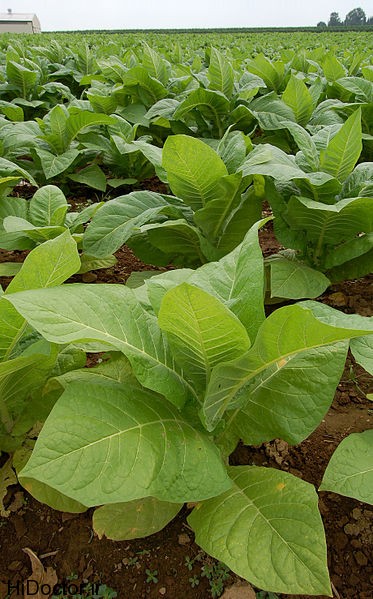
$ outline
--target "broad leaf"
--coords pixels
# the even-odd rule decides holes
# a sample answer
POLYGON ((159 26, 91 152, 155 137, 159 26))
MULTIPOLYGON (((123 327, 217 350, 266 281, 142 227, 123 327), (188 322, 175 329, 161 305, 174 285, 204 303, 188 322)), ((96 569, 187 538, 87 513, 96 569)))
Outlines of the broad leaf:
POLYGON ((362 149, 361 112, 359 108, 350 116, 337 134, 330 141, 325 151, 322 152, 320 158, 320 169, 332 175, 342 182, 346 179, 353 169, 360 156, 362 149))
POLYGON ((313 486, 287 473, 272 469, 241 466, 227 469, 233 482, 232 488, 220 496, 204 502, 194 509, 188 520, 196 535, 196 542, 209 554, 228 565, 234 572, 260 588, 279 593, 331 595, 327 565, 325 536, 318 508, 318 498, 313 486))
POLYGON ((364 320, 356 328, 356 320, 346 317, 346 328, 339 326, 330 326, 314 316, 308 305, 317 309, 318 303, 306 302, 302 306, 297 305, 280 308, 270 315, 259 330, 255 343, 245 356, 234 361, 219 365, 213 369, 203 408, 204 421, 209 430, 214 428, 226 410, 232 411, 228 416, 229 426, 233 427, 245 443, 256 444, 276 438, 281 438, 291 443, 298 443, 311 433, 319 423, 332 402, 335 390, 343 370, 348 346, 347 340, 370 332, 372 325, 364 320))
POLYGON ((198 112, 205 116, 206 120, 210 120, 215 126, 220 137, 223 136, 224 130, 222 127, 221 120, 224 116, 228 116, 230 109, 230 105, 229 101, 224 94, 220 92, 199 87, 189 93, 187 97, 182 101, 176 110, 173 117, 175 119, 181 119, 191 112, 198 112))
POLYGON ((325 472, 320 490, 326 490, 341 494, 368 503, 373 504, 373 430, 368 430, 361 433, 353 433, 343 440, 334 452, 325 472))
POLYGON ((165 169, 172 192, 195 210, 203 206, 212 199, 216 198, 216 185, 220 178, 228 174, 227 170, 223 162, 213 149, 203 142, 197 139, 185 135, 169 136, 164 144, 162 165, 165 169))
POLYGON ((151 279, 147 283, 148 292, 154 311, 158 314, 163 296, 167 290, 185 281, 202 289, 222 301, 240 320, 246 329, 251 340, 255 339, 259 327, 265 318, 264 311, 264 270, 262 254, 258 239, 258 229, 266 223, 269 219, 263 219, 254 225, 247 233, 241 244, 219 261, 206 264, 194 271, 186 269, 171 271, 151 279), (250 303, 246 300, 250 296, 250 303))
POLYGON ((106 192, 106 177, 104 173, 97 164, 91 164, 86 167, 78 172, 74 174, 68 175, 69 179, 70 179, 79 183, 87 185, 102 192, 106 192))
POLYGON ((230 98, 233 92, 234 84, 234 73, 233 68, 229 60, 220 52, 216 48, 212 47, 210 57, 210 63, 208 71, 208 75, 210 82, 210 89, 216 90, 221 92, 228 98, 230 98))
MULTIPOLYGON (((171 262, 175 265, 196 266, 205 262, 211 247, 208 243, 202 236, 198 228, 191 225, 184 219, 179 219, 175 220, 169 220, 159 224, 151 225, 146 225, 140 230, 146 233, 148 239, 153 247, 159 249, 164 255, 168 256, 166 264, 171 262), (206 247, 203 246, 204 240, 206 247)), ((150 260, 152 263, 161 265, 165 263, 151 260, 150 260)), ((135 253, 144 260, 142 255, 138 252, 135 253)))
POLYGON ((367 372, 373 376, 373 336, 367 336, 354 339, 352 339, 350 345, 351 352, 354 358, 367 372))
POLYGON ((295 259, 288 259, 280 255, 271 256, 267 263, 270 270, 270 293, 272 298, 298 299, 305 298, 315 298, 322 294, 331 282, 322 273, 311 268, 305 264, 300 262, 295 259))
POLYGON ((26 258, 21 269, 11 282, 0 300, 0 358, 10 358, 18 342, 26 328, 26 323, 23 317, 19 315, 13 306, 4 300, 7 296, 20 291, 39 288, 57 286, 64 282, 67 278, 79 270, 80 262, 76 244, 71 237, 70 233, 66 231, 62 235, 35 248, 26 258))
POLYGON ((158 317, 159 324, 162 330, 166 331, 175 358, 199 389, 204 389, 208 382, 212 368, 221 361, 229 361, 243 354, 250 347, 250 340, 243 325, 218 299, 196 287, 184 283, 167 292, 163 299, 158 317))
POLYGON ((314 110, 314 101, 304 82, 299 78, 294 75, 292 75, 282 96, 283 101, 292 108, 297 122, 304 127, 308 122, 314 110))
POLYGON ((31 291, 7 296, 9 300, 34 328, 50 341, 61 344, 76 342, 82 347, 92 350, 92 341, 95 352, 114 348, 123 352, 128 358, 139 381, 145 386, 165 395, 174 405, 181 406, 193 391, 175 364, 167 343, 159 328, 155 317, 146 312, 138 302, 132 290, 120 285, 101 285, 91 286, 76 284, 64 286, 55 290, 31 291))
POLYGON ((172 405, 150 392, 137 389, 135 400, 132 387, 114 382, 110 385, 85 384, 71 383, 56 404, 41 432, 30 460, 20 474, 19 478, 35 479, 88 506, 129 501, 151 495, 161 500, 174 502, 195 501, 213 496, 229 488, 230 483, 216 447, 205 434, 199 432, 184 420, 172 405), (85 426, 83 431, 81 423, 83 418, 85 426))
POLYGON ((294 178, 301 178, 305 177, 305 173, 296 165, 295 157, 287 154, 277 147, 267 144, 261 144, 253 149, 248 155, 247 158, 238 171, 242 171, 243 176, 258 174, 267 175, 281 181, 287 181, 294 178))
POLYGON ((66 199, 63 193, 58 187, 52 185, 48 185, 37 190, 30 202, 29 207, 29 218, 33 225, 42 227, 47 225, 58 226, 62 226, 65 221, 65 217, 68 206, 66 199))
POLYGON ((95 257, 103 258, 113 253, 122 246, 141 225, 151 221, 159 214, 162 209, 168 205, 161 195, 153 192, 144 191, 140 191, 121 196, 107 202, 97 213, 88 227, 84 235, 83 244, 84 251, 95 257))
POLYGON ((4 263, 0 263, 0 277, 12 277, 18 273, 22 266, 22 262, 17 263, 15 262, 2 262, 4 263))
POLYGON ((287 222, 293 230, 303 230, 306 234, 308 239, 317 244, 320 253, 324 245, 338 244, 362 232, 371 232, 373 228, 373 198, 353 198, 341 200, 333 205, 328 205, 303 197, 292 197, 289 201, 287 210, 284 216, 287 222))
POLYGON ((79 150, 72 148, 60 154, 56 155, 46 150, 39 148, 35 148, 35 152, 39 158, 46 179, 50 179, 66 171, 80 154, 79 150))
POLYGON ((181 503, 172 503, 159 500, 153 497, 147 497, 126 503, 109 504, 96 509, 93 515, 93 528, 100 539, 104 536, 110 539, 120 541, 146 537, 161 530, 175 517, 182 507, 181 503))
POLYGON ((280 62, 272 62, 261 53, 252 60, 247 63, 247 70, 263 79, 268 88, 278 92, 282 85, 284 77, 284 63, 280 62))

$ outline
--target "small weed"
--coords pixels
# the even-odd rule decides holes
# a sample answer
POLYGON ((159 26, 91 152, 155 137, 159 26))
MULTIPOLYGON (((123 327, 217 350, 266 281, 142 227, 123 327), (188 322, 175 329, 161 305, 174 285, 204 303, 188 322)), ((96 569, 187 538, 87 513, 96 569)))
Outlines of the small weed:
POLYGON ((214 599, 218 598, 223 593, 224 587, 224 582, 229 578, 230 574, 230 570, 226 565, 221 562, 219 562, 212 564, 205 564, 202 568, 201 575, 205 577, 209 580, 210 591, 211 595, 214 599))
MULTIPOLYGON (((97 585, 93 585, 89 584, 83 594, 79 593, 74 593, 76 594, 66 596, 61 593, 63 593, 62 589, 58 595, 53 595, 50 599, 115 599, 117 596, 117 592, 112 589, 105 584, 101 584, 97 590, 97 585)), ((77 580, 78 577, 75 573, 65 578, 69 583, 73 580, 77 580)))
POLYGON ((189 582, 191 587, 194 588, 199 585, 200 580, 199 579, 197 575, 193 575, 195 576, 189 578, 189 582))
POLYGON ((200 562, 205 554, 204 553, 200 551, 194 558, 190 558, 189 556, 185 556, 185 565, 188 569, 190 572, 193 569, 195 562, 200 562))
POLYGON ((129 560, 128 561, 126 565, 131 566, 132 566, 139 562, 138 557, 131 557, 127 559, 129 560))
POLYGON ((100 585, 99 589, 97 594, 92 595, 92 598, 86 598, 89 599, 114 599, 118 596, 117 595, 116 591, 105 585, 100 585))
POLYGON ((359 385, 359 378, 363 375, 359 375, 355 373, 354 366, 350 363, 349 370, 347 377, 347 381, 351 381, 355 386, 356 389, 365 397, 366 394, 364 392, 359 385))
POLYGON ((147 575, 146 582, 148 583, 153 582, 154 584, 158 583, 158 577, 157 579, 158 571, 156 570, 152 571, 148 569, 146 569, 145 572, 147 575))
POLYGON ((144 549, 144 550, 139 551, 138 550, 137 555, 143 556, 150 555, 151 551, 149 550, 144 549))

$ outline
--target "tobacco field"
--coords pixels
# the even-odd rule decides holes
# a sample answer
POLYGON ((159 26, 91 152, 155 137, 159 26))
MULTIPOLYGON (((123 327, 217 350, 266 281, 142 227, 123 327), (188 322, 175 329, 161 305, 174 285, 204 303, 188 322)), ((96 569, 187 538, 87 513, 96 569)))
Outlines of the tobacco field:
POLYGON ((371 32, 257 32, 0 35, 0 596, 140 599, 144 597, 252 599, 309 598, 370 599, 373 586, 373 407, 373 61, 371 32), (46 592, 24 591, 28 582, 46 592))

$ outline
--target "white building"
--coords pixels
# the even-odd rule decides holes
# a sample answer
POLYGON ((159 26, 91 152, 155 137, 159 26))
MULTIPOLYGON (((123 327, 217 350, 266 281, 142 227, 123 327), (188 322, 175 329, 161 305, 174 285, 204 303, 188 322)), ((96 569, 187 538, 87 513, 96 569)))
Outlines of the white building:
POLYGON ((9 8, 7 13, 0 13, 0 33, 41 33, 41 28, 40 23, 38 17, 34 14, 13 13, 9 8))

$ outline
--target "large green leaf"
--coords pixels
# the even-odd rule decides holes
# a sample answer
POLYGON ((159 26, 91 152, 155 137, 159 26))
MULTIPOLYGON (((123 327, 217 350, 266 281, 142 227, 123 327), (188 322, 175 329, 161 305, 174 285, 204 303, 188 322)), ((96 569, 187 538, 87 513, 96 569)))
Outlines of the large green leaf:
POLYGON ((14 262, 2 262, 4 263, 0 263, 0 277, 12 277, 18 273, 22 266, 22 263, 14 262))
MULTIPOLYGON (((362 234, 358 237, 355 237, 340 245, 336 248, 332 248, 327 254, 325 260, 325 268, 330 269, 344 264, 357 258, 359 258, 373 249, 373 231, 372 233, 362 234)), ((373 208, 373 198, 371 201, 373 208)))
POLYGON ((295 157, 287 154, 280 149, 269 144, 259 144, 248 154, 247 158, 239 170, 245 176, 256 174, 267 175, 272 177, 280 181, 287 181, 294 178, 302 178, 306 176, 305 172, 299 168, 295 161, 295 157))
POLYGON ((341 200, 333 205, 322 204, 308 198, 293 196, 290 200, 284 218, 293 230, 303 230, 306 234, 308 239, 317 244, 320 252, 323 246, 341 243, 345 240, 353 238, 357 234, 363 232, 370 233, 373 228, 373 198, 352 198, 341 200))
POLYGON ((341 196, 343 198, 367 196, 365 197, 373 197, 373 162, 370 162, 359 163, 345 181, 342 187, 341 196))
POLYGON ((272 469, 241 466, 227 469, 233 482, 232 488, 221 495, 196 506, 188 520, 196 535, 196 542, 209 554, 228 565, 230 569, 259 588, 275 592, 295 594, 331 595, 327 565, 325 536, 318 508, 318 498, 313 486, 287 473, 272 469))
POLYGON ((208 263, 194 271, 186 269, 170 271, 151 279, 146 283, 150 300, 155 312, 159 311, 162 299, 167 290, 185 281, 202 289, 215 296, 229 308, 239 319, 245 327, 251 340, 255 339, 259 327, 265 318, 264 311, 264 270, 262 254, 258 239, 258 229, 269 220, 263 219, 251 227, 241 244, 217 262, 208 263), (250 301, 246 301, 249 296, 250 301))
POLYGON ((147 497, 126 503, 109 504, 96 509, 93 516, 93 528, 100 539, 104 536, 113 540, 126 540, 138 538, 144 538, 161 530, 175 517, 182 507, 181 503, 172 503, 159 500, 153 497, 147 497))
POLYGON ((122 75, 123 89, 126 93, 130 93, 136 100, 137 98, 148 108, 156 102, 167 96, 167 90, 163 84, 159 80, 152 76, 144 66, 139 65, 129 69, 122 75))
POLYGON ((202 207, 208 202, 216 198, 217 184, 220 178, 228 174, 227 170, 222 160, 215 151, 202 141, 185 135, 169 136, 164 144, 162 165, 165 169, 172 192, 195 210, 202 207))
POLYGON ((168 205, 167 201, 159 194, 147 191, 140 191, 121 196, 107 202, 97 213, 88 227, 84 235, 83 242, 83 247, 86 252, 93 256, 103 258, 113 253, 122 246, 139 227, 155 218, 159 214, 162 209, 168 205))
POLYGON ((228 98, 230 98, 233 92, 234 84, 234 71, 231 62, 220 52, 212 46, 210 56, 210 62, 208 71, 208 75, 210 82, 210 89, 216 90, 221 92, 228 98))
POLYGON ((237 317, 216 298, 199 288, 184 283, 167 292, 163 299, 158 317, 159 324, 162 330, 166 331, 175 358, 186 373, 199 389, 205 389, 210 377, 211 369, 220 362, 233 359, 243 354, 250 347, 250 340, 244 327, 237 317))
MULTIPOLYGON (((240 203, 241 199, 241 189, 240 189, 242 177, 240 173, 236 173, 221 178, 217 185, 216 198, 211 200, 202 208, 196 211, 193 218, 196 224, 200 227, 204 234, 214 246, 219 247, 223 241, 225 230, 230 220, 235 215, 235 210, 240 203)), ((254 223, 246 221, 248 229, 254 223)), ((260 216, 253 221, 259 220, 260 216)))
POLYGON ((165 395, 175 405, 182 406, 192 390, 171 355, 167 341, 159 328, 155 317, 148 313, 138 302, 132 290, 120 285, 101 285, 91 286, 76 284, 42 291, 35 290, 7 296, 9 300, 29 323, 47 339, 56 343, 62 344, 77 342, 82 346, 99 351, 114 348, 121 351, 129 358, 136 376, 143 385, 165 395))
POLYGON ((333 52, 329 51, 323 58, 322 62, 322 66, 325 76, 327 80, 332 82, 336 80, 345 76, 346 75, 346 71, 342 64, 337 58, 333 52))
POLYGON ((278 255, 269 257, 268 264, 270 271, 270 293, 272 298, 298 299, 305 298, 315 298, 322 294, 330 283, 326 276, 322 273, 294 259, 289 259, 284 256, 278 255))
POLYGON ((30 173, 13 162, 2 157, 0 157, 0 172, 2 177, 5 177, 15 175, 19 175, 25 180, 30 182, 33 186, 38 187, 37 183, 30 173))
POLYGON ((239 166, 244 162, 247 152, 252 149, 252 144, 250 138, 241 131, 231 131, 228 129, 223 137, 219 142, 216 149, 218 153, 223 160, 228 170, 229 174, 235 174, 239 166))
POLYGON ((221 493, 231 486, 217 449, 207 436, 193 428, 172 405, 149 391, 134 389, 129 385, 114 383, 105 385, 89 384, 82 385, 72 382, 55 405, 40 434, 31 458, 19 475, 20 481, 24 477, 45 483, 65 495, 87 506, 130 501, 150 496, 166 501, 179 502, 200 500, 221 493))
POLYGON ((222 118, 227 117, 230 111, 230 105, 229 101, 225 95, 219 91, 206 89, 202 87, 198 87, 189 93, 185 99, 180 103, 173 116, 174 119, 182 119, 191 112, 198 112, 205 116, 206 120, 211 120, 217 129, 221 138, 225 130, 222 127, 222 118))
POLYGON ((315 317, 323 323, 332 326, 349 329, 353 327, 362 331, 362 336, 356 338, 352 338, 350 344, 351 351, 356 361, 364 367, 369 373, 373 375, 373 335, 364 336, 364 331, 373 331, 373 317, 364 317, 357 314, 351 315, 347 315, 343 312, 336 310, 325 304, 315 302, 305 301, 300 304, 311 310, 315 317))
POLYGON ((320 490, 326 490, 341 494, 368 503, 373 504, 373 430, 368 430, 361 433, 353 433, 343 440, 334 452, 325 472, 320 490))
POLYGON ((2 100, 0 102, 0 113, 5 115, 10 121, 17 122, 24 120, 24 113, 22 107, 16 105, 10 102, 2 100))
POLYGON ((58 187, 52 185, 48 185, 37 190, 30 202, 29 207, 29 220, 36 226, 44 226, 48 225, 57 226, 62 226, 65 221, 65 217, 68 207, 66 199, 63 193, 58 187))
POLYGON ((62 235, 35 248, 27 257, 21 269, 9 285, 0 300, 0 359, 8 358, 12 355, 17 343, 26 329, 25 319, 19 315, 13 306, 5 300, 7 296, 17 292, 32 289, 57 286, 64 282, 70 276, 79 270, 80 262, 76 244, 67 230, 62 235))
POLYGON ((113 117, 103 114, 99 114, 88 111, 83 111, 72 106, 69 110, 69 115, 66 124, 66 149, 71 142, 78 134, 80 132, 87 127, 94 125, 115 125, 116 121, 113 117))
POLYGON ((247 66, 248 71, 262 78, 269 89, 272 89, 278 92, 282 85, 284 78, 285 66, 283 62, 272 62, 261 53, 252 60, 248 61, 247 66))
POLYGON ((50 179, 66 171, 72 164, 79 155, 79 150, 73 148, 61 153, 61 154, 56 155, 44 149, 39 148, 35 148, 35 152, 39 158, 46 179, 50 179))
POLYGON ((106 188, 106 177, 104 173, 100 167, 96 164, 90 164, 81 170, 77 173, 68 175, 69 179, 77 182, 91 187, 100 191, 105 192, 106 188))
MULTIPOLYGON (((37 390, 44 382, 47 376, 51 371, 56 361, 57 354, 56 350, 43 340, 36 343, 28 349, 28 355, 22 355, 4 362, 0 363, 0 430, 1 434, 12 434, 16 420, 24 408, 25 402, 33 391, 37 390)), ((6 450, 6 447, 1 447, 0 450, 6 450)), ((13 433, 17 436, 17 432, 13 433)))
POLYGON ((161 57, 159 53, 152 48, 144 41, 143 44, 143 48, 142 63, 143 65, 151 76, 159 80, 163 85, 167 87, 169 80, 170 75, 169 70, 169 66, 167 62, 161 57))
POLYGON ((63 226, 52 225, 36 226, 32 224, 27 220, 18 217, 8 216, 3 220, 3 226, 6 232, 11 234, 16 233, 20 233, 24 234, 35 242, 38 243, 43 243, 44 241, 52 239, 61 234, 65 231, 65 227, 63 226))
POLYGON ((292 75, 282 96, 282 100, 289 106, 291 107, 298 123, 303 126, 307 124, 313 112, 314 106, 314 101, 304 82, 299 78, 294 75, 292 75))
POLYGON ((36 84, 38 77, 37 71, 32 70, 12 60, 8 60, 6 64, 6 72, 9 83, 15 85, 21 93, 23 99, 27 99, 30 92, 36 84))
POLYGON ((314 316, 308 305, 317 309, 318 303, 307 303, 280 308, 270 315, 259 330, 255 344, 242 358, 217 366, 213 369, 203 408, 204 421, 209 430, 214 428, 226 410, 230 411, 227 428, 231 425, 245 443, 256 444, 276 438, 281 438, 291 443, 298 443, 311 433, 319 423, 332 402, 335 390, 343 371, 349 339, 369 333, 373 328, 370 322, 346 318, 346 324, 342 327, 336 319, 336 326, 325 324, 314 316))
POLYGON ((320 169, 332 175, 342 182, 346 179, 353 169, 360 156, 362 149, 361 111, 360 108, 350 116, 336 135, 331 140, 325 150, 321 152, 320 159, 320 169))
POLYGON ((88 510, 86 506, 57 491, 51 487, 34 479, 23 477, 22 480, 22 485, 34 498, 56 510, 69 513, 82 513, 88 510))
POLYGON ((366 336, 355 339, 352 339, 350 346, 351 352, 355 360, 368 372, 373 376, 373 336, 366 336))
POLYGON ((344 263, 329 270, 327 274, 332 283, 344 281, 351 279, 357 279, 365 276, 373 272, 373 248, 367 252, 344 263))
MULTIPOLYGON (((159 249, 164 255, 169 256, 166 264, 171 262, 175 265, 197 266, 202 263, 206 262, 207 252, 203 245, 204 241, 208 249, 210 249, 208 242, 204 240, 198 228, 191 225, 184 219, 179 219, 175 220, 169 220, 159 224, 151 225, 146 225, 140 230, 146 233, 147 237, 153 247, 159 249)), ((153 263, 162 265, 164 263, 156 261, 153 263)), ((142 255, 136 252, 141 259, 142 255)))

